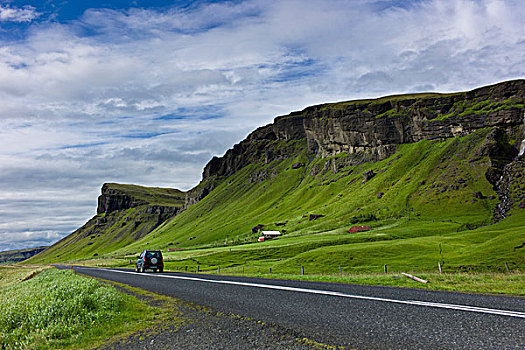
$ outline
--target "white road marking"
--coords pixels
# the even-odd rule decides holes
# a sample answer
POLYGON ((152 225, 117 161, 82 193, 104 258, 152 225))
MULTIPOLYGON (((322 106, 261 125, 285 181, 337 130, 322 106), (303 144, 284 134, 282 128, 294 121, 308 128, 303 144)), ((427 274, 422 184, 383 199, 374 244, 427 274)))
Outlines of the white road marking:
MULTIPOLYGON (((348 298, 366 300, 421 306, 465 311, 505 316, 521 318, 525 318, 525 313, 521 312, 486 308, 463 305, 429 302, 413 300, 401 300, 377 297, 347 294, 339 292, 324 290, 309 289, 292 287, 266 284, 220 280, 207 279, 195 277, 178 276, 158 274, 139 274, 142 276, 176 279, 210 283, 234 285, 250 287, 270 289, 295 292, 324 295, 348 298)), ((138 274, 135 272, 124 271, 109 269, 99 269, 102 270, 126 274, 138 274)))

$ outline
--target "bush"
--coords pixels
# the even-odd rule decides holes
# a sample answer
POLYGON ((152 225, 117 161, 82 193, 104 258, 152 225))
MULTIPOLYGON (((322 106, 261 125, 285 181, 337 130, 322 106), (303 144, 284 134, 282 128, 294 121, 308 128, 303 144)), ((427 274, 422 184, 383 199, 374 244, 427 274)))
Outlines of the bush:
POLYGON ((350 218, 350 222, 351 224, 360 223, 364 222, 377 221, 377 217, 373 214, 361 214, 357 216, 350 218))

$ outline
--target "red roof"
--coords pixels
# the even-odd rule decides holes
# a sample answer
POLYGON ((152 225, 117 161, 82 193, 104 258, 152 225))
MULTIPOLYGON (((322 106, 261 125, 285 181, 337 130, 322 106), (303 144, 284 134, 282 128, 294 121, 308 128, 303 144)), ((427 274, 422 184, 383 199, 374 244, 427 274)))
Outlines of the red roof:
POLYGON ((366 231, 371 230, 371 227, 367 226, 353 226, 347 231, 350 233, 355 233, 361 231, 366 231))

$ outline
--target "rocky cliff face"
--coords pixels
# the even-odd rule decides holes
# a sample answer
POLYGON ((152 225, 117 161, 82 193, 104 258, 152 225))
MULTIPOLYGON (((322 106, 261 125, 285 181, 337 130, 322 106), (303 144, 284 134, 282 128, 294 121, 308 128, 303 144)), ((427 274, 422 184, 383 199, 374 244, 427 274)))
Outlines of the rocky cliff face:
MULTIPOLYGON (((97 219, 94 229, 101 231, 115 223, 110 217, 113 212, 117 212, 133 208, 137 208, 132 215, 126 217, 124 223, 131 221, 137 221, 131 225, 128 225, 128 233, 135 231, 137 227, 141 224, 145 217, 153 225, 148 230, 154 229, 165 221, 178 214, 183 210, 183 203, 184 193, 176 190, 168 189, 150 188, 131 185, 124 185, 107 183, 102 186, 101 194, 98 199, 98 203, 97 214, 106 214, 102 217, 97 219)), ((85 235, 93 234, 87 230, 85 235)), ((143 236, 145 232, 140 232, 139 236, 143 236)))
POLYGON ((148 204, 148 202, 142 199, 136 198, 132 196, 124 191, 114 188, 109 184, 104 184, 102 188, 101 194, 98 198, 97 214, 106 213, 110 213, 114 211, 123 210, 135 207, 142 205, 148 204))
POLYGON ((288 141, 301 140, 306 144, 308 152, 313 156, 326 157, 345 152, 349 154, 346 166, 385 159, 394 154, 399 144, 417 142, 423 140, 439 140, 466 135, 483 128, 494 128, 493 132, 488 136, 485 147, 478 150, 481 156, 489 155, 491 162, 487 177, 496 188, 506 165, 521 152, 525 154, 525 79, 500 83, 466 92, 447 94, 432 93, 392 96, 369 100, 352 101, 308 107, 304 110, 276 118, 273 123, 257 129, 227 152, 223 157, 215 157, 204 167, 202 183, 187 193, 185 207, 198 202, 214 189, 216 180, 234 174, 251 163, 262 161, 268 163, 283 158, 296 156, 294 147, 283 147, 288 141))
POLYGON ((447 95, 419 95, 400 97, 383 98, 376 100, 328 106, 317 106, 306 109, 301 116, 309 147, 323 156, 335 155, 341 152, 355 153, 360 152, 376 152, 381 159, 388 155, 388 145, 416 142, 425 139, 444 139, 468 134, 480 128, 497 126, 507 128, 523 124, 525 89, 525 79, 477 89, 470 92, 447 95))
MULTIPOLYGON (((214 157, 206 166, 203 173, 203 180, 213 177, 227 176, 235 173, 245 166, 262 158, 266 163, 287 155, 278 149, 269 147, 272 143, 285 141, 306 139, 309 151, 323 157, 334 155, 343 152, 362 155, 364 161, 381 160, 393 154, 398 144, 415 142, 425 139, 443 139, 465 135, 481 128, 496 127, 511 132, 511 129, 524 123, 525 80, 515 80, 481 88, 469 92, 449 94, 420 94, 385 97, 373 100, 354 101, 309 107, 300 112, 294 112, 286 116, 277 117, 273 124, 259 128, 221 157, 214 157)), ((523 136, 513 145, 518 153, 523 136)))
POLYGON ((42 260, 53 256, 54 262, 79 256, 86 257, 95 257, 123 247, 138 240, 151 232, 165 222, 183 211, 185 193, 175 189, 142 187, 144 186, 107 183, 102 186, 101 194, 98 199, 97 215, 92 218, 84 225, 66 237, 49 247, 36 258, 36 262, 40 256, 42 260))

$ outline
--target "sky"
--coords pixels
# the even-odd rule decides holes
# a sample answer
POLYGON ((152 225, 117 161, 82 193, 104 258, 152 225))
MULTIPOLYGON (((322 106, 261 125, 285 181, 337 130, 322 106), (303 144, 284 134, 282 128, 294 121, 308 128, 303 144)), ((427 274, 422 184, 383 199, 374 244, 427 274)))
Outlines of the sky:
POLYGON ((116 182, 188 190, 200 181, 203 167, 212 157, 221 155, 257 127, 268 124, 276 117, 316 104, 402 93, 463 91, 506 80, 525 77, 525 3, 521 0, 414 0, 410 1, 342 0, 240 0, 230 1, 106 0, 72 1, 65 0, 11 1, 0 0, 0 251, 52 244, 81 226, 96 213, 97 199, 103 182, 116 182))

